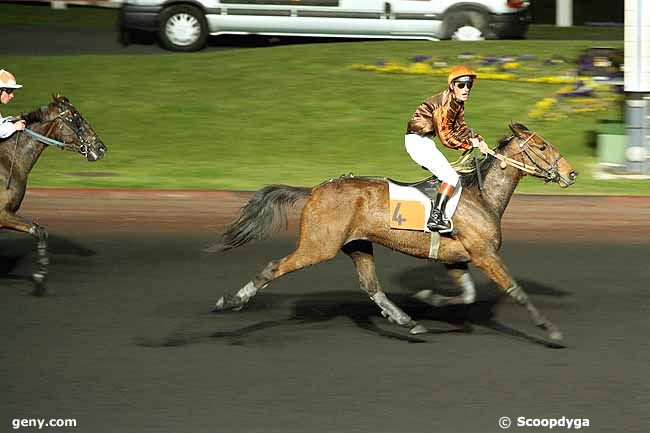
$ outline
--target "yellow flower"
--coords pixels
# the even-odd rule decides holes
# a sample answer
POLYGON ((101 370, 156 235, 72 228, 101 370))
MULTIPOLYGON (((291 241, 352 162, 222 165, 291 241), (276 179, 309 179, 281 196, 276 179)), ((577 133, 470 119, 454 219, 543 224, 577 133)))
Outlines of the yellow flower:
POLYGON ((507 70, 516 69, 520 67, 521 66, 519 63, 515 62, 507 62, 503 64, 503 68, 507 70))
POLYGON ((409 72, 419 74, 427 74, 432 72, 432 68, 429 64, 423 63, 419 62, 421 63, 418 63, 412 64, 410 68, 409 67, 409 72))

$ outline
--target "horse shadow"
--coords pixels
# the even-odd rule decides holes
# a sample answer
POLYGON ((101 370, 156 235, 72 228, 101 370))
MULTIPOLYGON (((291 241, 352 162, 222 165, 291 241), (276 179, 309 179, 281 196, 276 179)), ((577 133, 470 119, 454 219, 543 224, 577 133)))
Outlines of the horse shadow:
MULTIPOLYGON (((32 281, 32 272, 36 262, 36 242, 32 239, 21 234, 8 233, 4 233, 0 239, 0 280, 28 281, 32 281)), ((88 257, 96 255, 95 251, 69 239, 56 235, 50 235, 48 239, 48 252, 49 256, 68 255, 79 257, 88 257)))
MULTIPOLYGON (((477 284, 477 301, 469 305, 453 305, 442 307, 432 307, 414 298, 413 294, 422 289, 430 289, 438 293, 449 295, 457 293, 444 274, 432 276, 431 265, 412 269, 399 273, 391 280, 393 287, 399 287, 400 292, 386 291, 389 298, 420 323, 438 322, 435 326, 427 326, 427 334, 410 335, 406 329, 390 323, 382 317, 377 306, 361 291, 335 290, 304 295, 298 297, 284 294, 262 293, 245 306, 244 313, 219 311, 218 315, 248 314, 253 317, 268 316, 269 312, 284 309, 289 306, 290 313, 288 317, 271 320, 262 320, 243 327, 225 331, 189 332, 180 329, 156 341, 140 339, 137 344, 149 347, 176 346, 209 340, 222 340, 232 345, 244 345, 257 334, 271 329, 285 327, 302 327, 306 325, 326 323, 339 318, 347 318, 360 329, 383 338, 409 343, 428 343, 427 335, 458 333, 473 334, 476 326, 548 347, 558 348, 564 346, 503 324, 496 320, 496 310, 500 303, 502 296, 492 283, 477 284), (426 286, 422 286, 422 281, 427 281, 426 286)), ((531 281, 519 280, 530 294, 555 297, 568 296, 568 292, 531 281)))

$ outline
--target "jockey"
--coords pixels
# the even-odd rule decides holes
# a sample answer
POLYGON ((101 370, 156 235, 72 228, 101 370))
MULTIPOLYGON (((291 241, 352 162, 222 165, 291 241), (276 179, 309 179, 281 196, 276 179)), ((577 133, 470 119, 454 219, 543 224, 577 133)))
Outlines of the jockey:
MULTIPOLYGON (((14 97, 14 90, 22 87, 22 85, 17 84, 14 75, 4 69, 0 69, 0 102, 3 104, 8 104, 14 97)), ((16 120, 12 118, 3 118, 0 112, 0 140, 11 136, 15 132, 24 130, 26 123, 24 120, 16 120)))
POLYGON ((466 151, 477 146, 483 153, 487 153, 488 146, 480 135, 473 136, 464 119, 464 103, 468 100, 471 89, 477 76, 473 71, 464 66, 456 66, 449 72, 447 89, 427 99, 418 107, 408 123, 405 139, 405 147, 411 158, 442 181, 438 191, 427 226, 431 231, 451 231, 451 222, 445 217, 445 205, 459 184, 460 177, 452 167, 445 157, 436 147, 433 137, 437 136, 444 147, 466 151))

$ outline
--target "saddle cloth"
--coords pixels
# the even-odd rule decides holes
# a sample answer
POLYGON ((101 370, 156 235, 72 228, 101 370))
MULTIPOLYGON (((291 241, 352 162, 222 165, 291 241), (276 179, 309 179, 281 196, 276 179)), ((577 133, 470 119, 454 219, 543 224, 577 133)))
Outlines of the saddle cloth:
MULTIPOLYGON (((432 200, 435 200, 440 181, 433 176, 423 180, 411 183, 406 183, 388 179, 389 186, 390 212, 389 217, 391 229, 412 230, 430 232, 426 225, 430 215, 432 207, 432 200)), ((458 204, 462 191, 462 187, 457 187, 452 196, 447 203, 445 211, 446 217, 451 220, 458 204)))

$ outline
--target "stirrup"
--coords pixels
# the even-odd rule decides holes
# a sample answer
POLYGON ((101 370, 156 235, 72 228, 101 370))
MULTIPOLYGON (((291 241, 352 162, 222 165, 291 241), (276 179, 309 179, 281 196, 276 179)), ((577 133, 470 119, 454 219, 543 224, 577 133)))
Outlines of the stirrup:
POLYGON ((451 221, 446 221, 442 223, 429 222, 427 223, 427 227, 430 231, 434 232, 445 233, 449 233, 453 231, 453 222, 451 221))

